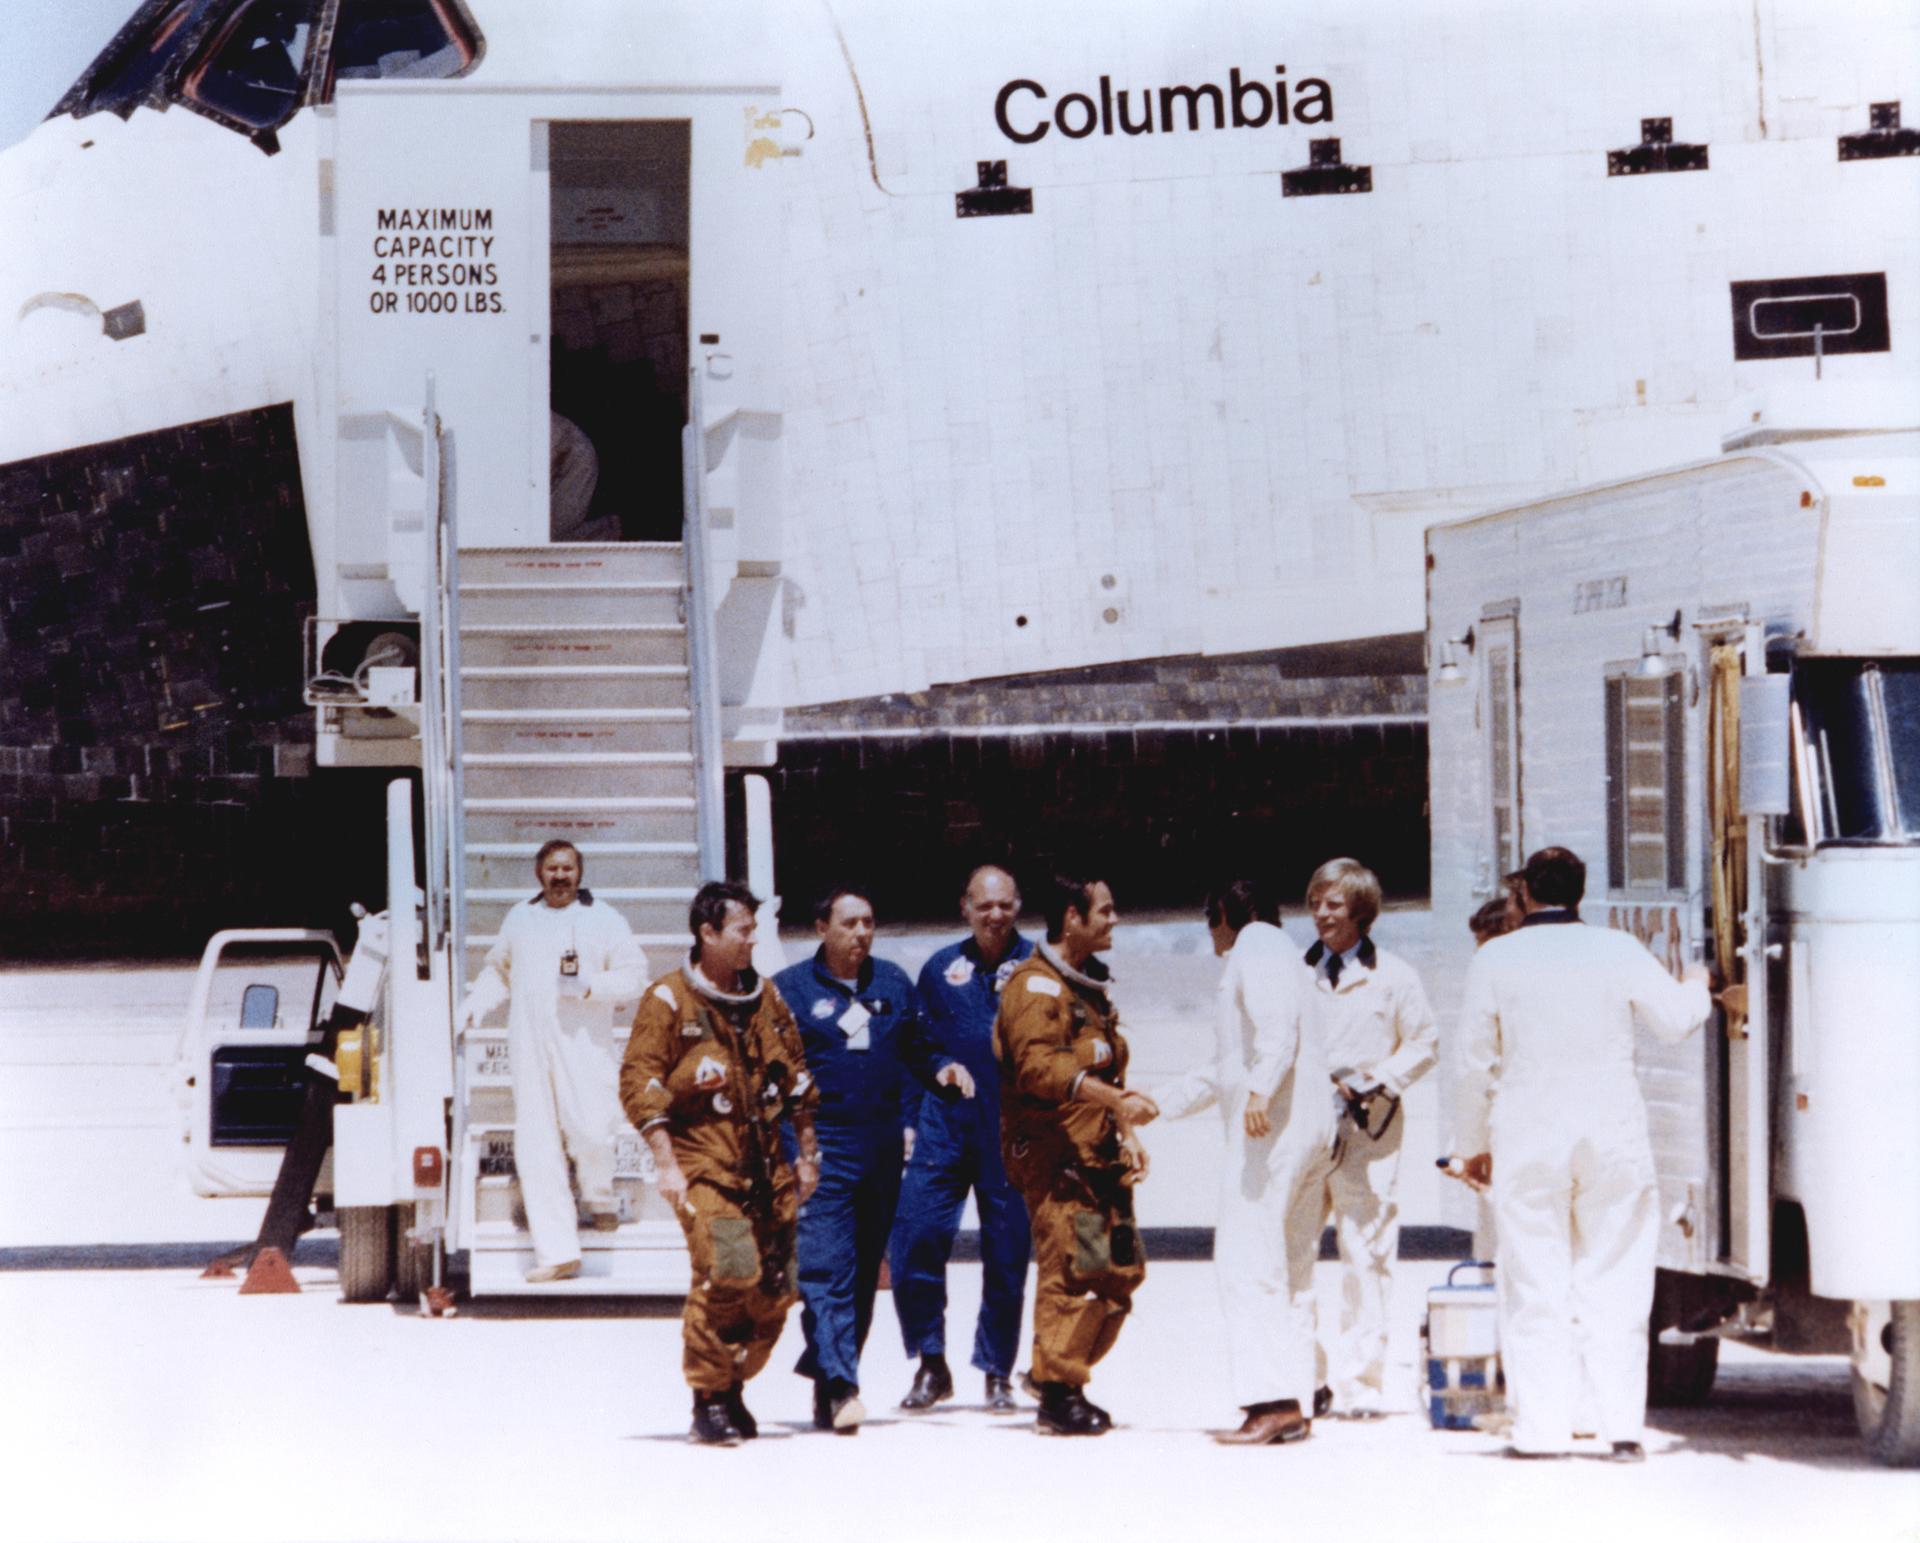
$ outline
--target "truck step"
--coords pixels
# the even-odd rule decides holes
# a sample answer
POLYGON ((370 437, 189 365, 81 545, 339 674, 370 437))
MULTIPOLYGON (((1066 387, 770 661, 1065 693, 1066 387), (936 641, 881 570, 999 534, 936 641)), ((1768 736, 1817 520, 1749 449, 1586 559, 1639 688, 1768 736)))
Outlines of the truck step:
POLYGON ((684 1296, 690 1285, 690 1265, 683 1241, 677 1249, 658 1248, 613 1250, 583 1249, 582 1275, 571 1280, 530 1286, 523 1277, 535 1262, 531 1247, 508 1249, 475 1249, 470 1252, 469 1290, 474 1297, 491 1296, 684 1296))

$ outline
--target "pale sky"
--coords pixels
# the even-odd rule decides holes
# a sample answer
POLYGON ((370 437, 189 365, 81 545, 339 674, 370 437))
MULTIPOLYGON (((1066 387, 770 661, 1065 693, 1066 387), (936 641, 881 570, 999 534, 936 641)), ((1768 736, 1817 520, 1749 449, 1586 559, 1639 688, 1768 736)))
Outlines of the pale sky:
POLYGON ((30 132, 136 9, 140 0, 5 0, 0 5, 0 148, 12 145, 30 132))

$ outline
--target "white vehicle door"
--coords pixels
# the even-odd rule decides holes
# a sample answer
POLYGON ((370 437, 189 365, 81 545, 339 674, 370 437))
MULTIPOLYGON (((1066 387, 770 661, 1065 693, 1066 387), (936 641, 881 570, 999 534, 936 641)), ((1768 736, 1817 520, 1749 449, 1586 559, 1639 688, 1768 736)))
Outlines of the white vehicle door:
POLYGON ((342 977, 341 957, 332 933, 299 929, 228 930, 215 935, 203 953, 180 1043, 178 1070, 190 1176, 195 1192, 207 1197, 270 1194, 285 1146, 297 1126, 309 1076, 305 1058, 315 1049, 342 977))
POLYGON ((1758 867, 1765 840, 1764 819, 1749 818, 1739 806, 1740 767, 1739 684, 1742 675, 1766 673, 1759 629, 1745 626, 1710 639, 1707 766, 1712 962, 1727 985, 1746 988, 1745 1012, 1724 1009, 1709 1018, 1708 1032, 1721 1036, 1717 1046, 1726 1136, 1725 1159, 1719 1175, 1725 1263, 1742 1276, 1765 1282, 1770 1271, 1772 1138, 1770 1116, 1766 939, 1762 883, 1758 867))

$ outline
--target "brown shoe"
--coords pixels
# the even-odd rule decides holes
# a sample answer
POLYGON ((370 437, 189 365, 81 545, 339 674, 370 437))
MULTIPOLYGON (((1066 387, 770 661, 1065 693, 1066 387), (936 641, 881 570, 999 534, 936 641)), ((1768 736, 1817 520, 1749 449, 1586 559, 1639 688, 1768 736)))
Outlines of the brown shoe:
POLYGON ((530 1284, 543 1284, 576 1278, 581 1274, 582 1264, 578 1258, 556 1264, 536 1267, 526 1272, 525 1279, 530 1284))
POLYGON ((1308 1439, 1311 1431, 1311 1419, 1301 1414, 1297 1400, 1286 1400, 1273 1403, 1256 1405, 1249 1408, 1244 1423, 1236 1430, 1217 1434, 1215 1439, 1222 1444, 1237 1445, 1290 1444, 1308 1439))

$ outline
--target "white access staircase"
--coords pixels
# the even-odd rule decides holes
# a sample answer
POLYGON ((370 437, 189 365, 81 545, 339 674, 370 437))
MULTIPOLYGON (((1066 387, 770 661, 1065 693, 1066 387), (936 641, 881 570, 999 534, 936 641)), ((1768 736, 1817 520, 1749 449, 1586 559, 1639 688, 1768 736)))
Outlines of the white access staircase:
MULTIPOLYGON (((508 909, 537 892, 532 858, 543 841, 559 836, 578 846, 594 901, 613 906, 631 925, 647 958, 647 978, 667 972, 685 953, 687 905, 701 880, 698 801, 713 784, 700 773, 688 629, 687 562, 678 542, 465 550, 458 555, 458 637, 464 980, 476 975, 508 909)), ((503 1010, 461 1037, 455 1087, 455 1240, 469 1250, 472 1292, 606 1293, 684 1292, 689 1274, 682 1234, 649 1182, 651 1159, 630 1126, 616 1140, 622 1225, 614 1233, 582 1228, 583 1273, 578 1280, 529 1288, 523 1278, 534 1261, 512 1166, 513 1108, 503 1010)), ((635 1004, 619 1005, 610 1057, 616 1067, 635 1004)))

